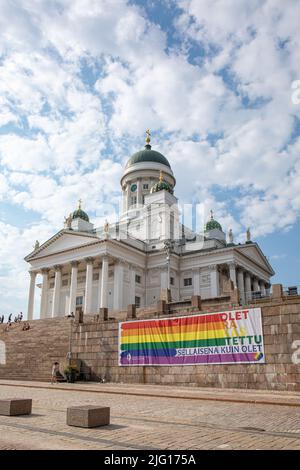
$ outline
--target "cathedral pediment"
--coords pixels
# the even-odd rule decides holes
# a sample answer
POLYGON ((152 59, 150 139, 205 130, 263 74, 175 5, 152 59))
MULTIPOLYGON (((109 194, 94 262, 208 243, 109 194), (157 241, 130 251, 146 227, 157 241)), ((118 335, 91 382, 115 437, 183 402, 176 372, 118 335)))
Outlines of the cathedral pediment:
POLYGON ((267 271, 272 275, 275 274, 268 260, 264 255, 259 247, 256 243, 253 244, 245 245, 237 247, 238 251, 249 258, 257 264, 259 265, 267 271))
POLYGON ((26 261, 30 261, 34 259, 53 254, 70 249, 78 247, 92 243, 94 241, 99 239, 96 235, 88 234, 81 233, 69 230, 62 230, 48 240, 24 258, 26 261))

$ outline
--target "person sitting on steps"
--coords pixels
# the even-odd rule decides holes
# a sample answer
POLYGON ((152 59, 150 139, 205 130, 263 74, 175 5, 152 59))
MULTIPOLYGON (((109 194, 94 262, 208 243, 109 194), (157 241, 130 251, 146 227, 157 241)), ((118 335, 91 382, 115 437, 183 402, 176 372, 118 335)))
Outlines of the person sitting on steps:
POLYGON ((53 384, 53 382, 57 383, 57 373, 59 373, 59 364, 58 362, 54 362, 52 366, 52 373, 51 380, 51 384, 53 384))
POLYGON ((62 374, 60 373, 59 366, 59 362, 54 362, 52 366, 52 372, 51 383, 52 385, 54 381, 56 383, 59 382, 65 382, 66 380, 62 374))

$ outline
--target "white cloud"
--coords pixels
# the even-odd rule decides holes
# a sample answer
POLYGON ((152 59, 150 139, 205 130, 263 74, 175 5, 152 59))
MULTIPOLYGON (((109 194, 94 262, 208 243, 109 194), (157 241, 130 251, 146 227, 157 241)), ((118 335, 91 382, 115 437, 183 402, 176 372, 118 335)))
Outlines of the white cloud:
POLYGON ((13 133, 0 136, 0 155, 1 163, 11 169, 43 171, 49 168, 51 159, 51 153, 48 145, 44 137, 38 134, 35 138, 30 139, 19 136, 13 133))
POLYGON ((29 286, 29 276, 27 273, 28 265, 23 259, 25 255, 32 251, 36 239, 45 240, 53 234, 53 226, 42 223, 32 225, 30 228, 20 229, 12 225, 0 222, 0 257, 1 261, 0 274, 1 314, 5 313, 7 314, 11 313, 15 314, 22 310, 25 314, 27 306, 27 294, 29 286))
POLYGON ((168 47, 168 34, 147 18, 145 10, 121 0, 58 0, 52 3, 45 0, 17 0, 0 3, 0 126, 7 126, 0 136, 0 160, 3 171, 0 181, 0 197, 16 206, 40 217, 40 223, 26 230, 6 224, 1 225, 2 256, 7 256, 8 279, 18 278, 21 295, 24 266, 20 260, 28 250, 28 240, 34 240, 36 231, 46 238, 62 226, 63 216, 72 210, 78 197, 84 198, 84 209, 97 213, 98 221, 102 220, 101 205, 117 201, 122 164, 141 141, 144 131, 149 126, 153 132, 152 144, 170 159, 177 181, 176 193, 183 201, 200 200, 202 213, 212 208, 226 230, 232 228, 237 237, 244 237, 245 226, 252 225, 254 236, 287 229, 295 223, 300 212, 299 186, 300 182, 299 141, 293 134, 296 117, 300 118, 300 106, 293 105, 291 83, 299 78, 300 48, 299 5, 291 0, 267 0, 263 2, 256 0, 183 0, 179 2, 182 12, 175 22, 177 42, 168 47), (21 236, 20 249, 10 257, 9 231, 14 242, 21 236), (237 191, 229 200, 216 196, 215 189, 237 191))

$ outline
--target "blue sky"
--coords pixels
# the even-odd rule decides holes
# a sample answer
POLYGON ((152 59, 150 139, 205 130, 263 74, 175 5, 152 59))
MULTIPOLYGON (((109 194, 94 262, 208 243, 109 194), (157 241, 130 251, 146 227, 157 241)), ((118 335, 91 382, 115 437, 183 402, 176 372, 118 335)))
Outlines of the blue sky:
POLYGON ((97 225, 101 225, 112 204, 118 205, 122 170, 128 156, 143 146, 145 128, 151 128, 153 146, 167 156, 177 179, 176 194, 182 202, 198 204, 206 219, 211 208, 227 233, 231 227, 237 243, 243 241, 247 227, 251 228, 252 238, 259 243, 276 271, 274 281, 289 285, 299 284, 300 142, 300 76, 299 67, 300 59, 299 2, 292 0, 170 0, 55 0, 7 0, 0 5, 0 312, 26 310, 28 282, 27 266, 23 259, 38 239, 41 243, 62 228, 64 217, 74 209, 80 196, 86 210, 97 225))

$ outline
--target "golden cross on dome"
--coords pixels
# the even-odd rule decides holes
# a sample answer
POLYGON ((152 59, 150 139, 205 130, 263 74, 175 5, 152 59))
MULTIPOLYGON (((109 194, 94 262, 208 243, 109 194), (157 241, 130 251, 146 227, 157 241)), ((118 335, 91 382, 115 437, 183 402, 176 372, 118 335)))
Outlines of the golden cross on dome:
POLYGON ((82 210, 81 209, 82 200, 80 198, 78 201, 78 210, 82 210))
POLYGON ((213 219, 213 211, 211 209, 210 212, 211 219, 213 219))
POLYGON ((148 128, 146 131, 146 138, 145 140, 147 145, 149 145, 151 140, 151 136, 150 131, 148 128))

